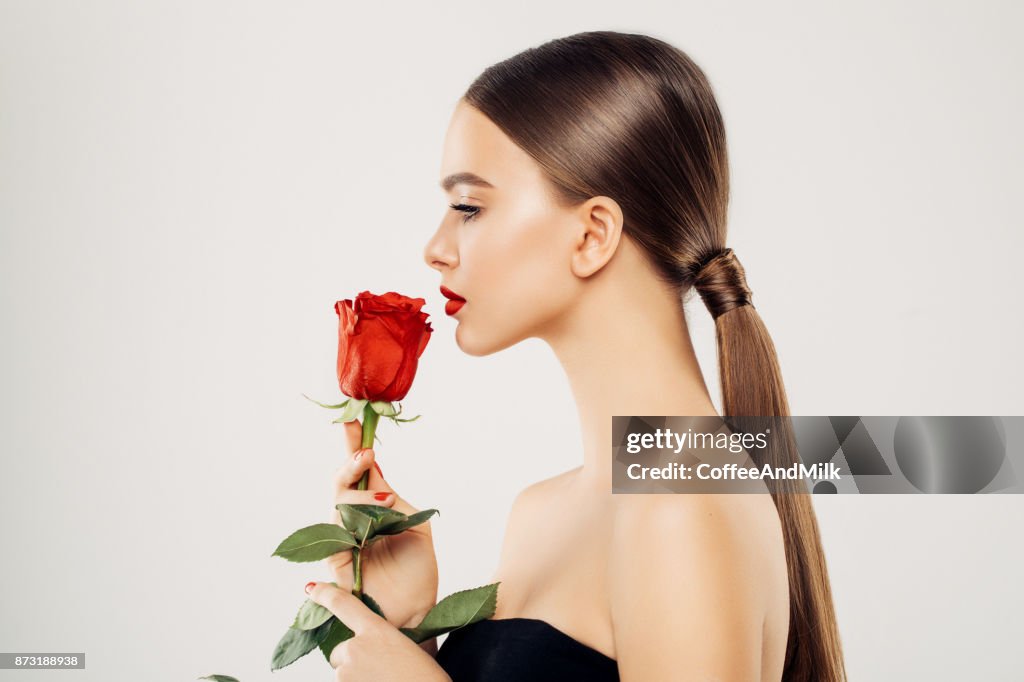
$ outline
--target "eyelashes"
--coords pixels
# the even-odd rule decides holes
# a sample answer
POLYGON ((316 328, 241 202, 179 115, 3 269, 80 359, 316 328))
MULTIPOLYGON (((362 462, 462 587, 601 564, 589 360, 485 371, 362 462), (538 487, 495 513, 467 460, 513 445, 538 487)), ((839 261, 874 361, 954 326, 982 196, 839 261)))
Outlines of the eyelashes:
POLYGON ((453 203, 448 205, 449 207, 464 214, 462 221, 467 222, 475 217, 480 212, 481 208, 477 206, 474 206, 462 203, 457 204, 453 203))

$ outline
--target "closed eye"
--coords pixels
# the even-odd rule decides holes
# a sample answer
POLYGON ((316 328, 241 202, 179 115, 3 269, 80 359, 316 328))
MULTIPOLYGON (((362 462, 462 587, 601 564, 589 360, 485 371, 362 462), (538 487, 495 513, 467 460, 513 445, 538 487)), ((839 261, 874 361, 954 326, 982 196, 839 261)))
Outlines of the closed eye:
POLYGON ((454 204, 449 204, 449 207, 457 211, 464 213, 463 222, 469 221, 479 213, 481 209, 480 207, 462 203, 454 204))

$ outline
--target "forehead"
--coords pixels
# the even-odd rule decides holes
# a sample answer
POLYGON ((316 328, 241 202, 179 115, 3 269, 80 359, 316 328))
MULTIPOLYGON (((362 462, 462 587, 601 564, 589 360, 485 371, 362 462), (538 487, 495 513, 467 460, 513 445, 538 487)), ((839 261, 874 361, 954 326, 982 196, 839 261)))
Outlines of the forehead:
POLYGON ((542 171, 536 162, 487 117, 472 106, 460 101, 453 112, 445 138, 441 166, 440 178, 442 182, 451 175, 470 173, 485 179, 493 185, 495 190, 513 186, 520 188, 524 185, 542 185, 544 180, 542 171))

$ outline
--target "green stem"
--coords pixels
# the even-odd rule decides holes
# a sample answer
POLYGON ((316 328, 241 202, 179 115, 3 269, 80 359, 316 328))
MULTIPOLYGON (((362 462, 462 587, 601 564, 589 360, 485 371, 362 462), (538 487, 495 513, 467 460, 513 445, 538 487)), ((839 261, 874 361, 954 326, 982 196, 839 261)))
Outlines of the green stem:
MULTIPOLYGON (((379 415, 372 407, 368 401, 364 408, 362 426, 361 448, 373 448, 376 428, 379 420, 379 415)), ((362 572, 361 551, 357 546, 352 549, 353 583, 352 594, 361 598, 362 590, 362 572)), ((360 479, 357 488, 359 490, 366 490, 368 485, 369 469, 366 470, 360 479)))
MULTIPOLYGON (((374 444, 375 433, 379 418, 379 414, 373 409, 368 401, 364 408, 362 424, 362 435, 361 448, 372 448, 374 444)), ((366 490, 368 484, 369 468, 363 474, 359 481, 357 490, 366 490)))
POLYGON ((362 590, 361 555, 360 549, 355 547, 351 550, 352 554, 352 561, 354 578, 353 585, 352 594, 361 598, 362 590))

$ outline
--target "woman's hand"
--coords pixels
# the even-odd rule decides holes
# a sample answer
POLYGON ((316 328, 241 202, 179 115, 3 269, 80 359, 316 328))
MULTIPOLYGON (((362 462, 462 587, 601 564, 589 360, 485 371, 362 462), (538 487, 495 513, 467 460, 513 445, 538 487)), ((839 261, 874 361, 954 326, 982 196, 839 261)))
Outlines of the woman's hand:
POLYGON ((311 600, 326 608, 356 634, 335 646, 329 657, 330 664, 336 669, 335 680, 347 682, 375 682, 379 680, 415 680, 419 682, 451 682, 451 678, 428 653, 388 622, 382 619, 349 591, 339 589, 327 583, 316 583, 308 592, 311 600))
MULTIPOLYGON (((430 525, 428 521, 395 535, 384 536, 361 552, 362 590, 378 603, 390 623, 397 627, 411 627, 418 625, 423 616, 437 603, 438 570, 430 525)), ((359 451, 361 440, 361 425, 359 421, 345 422, 347 461, 335 474, 336 503, 377 505, 388 507, 408 515, 418 511, 398 495, 383 478, 379 467, 375 466, 375 452, 371 449, 359 451), (370 470, 367 489, 361 491, 356 488, 365 470, 370 470), (376 499, 374 495, 381 492, 390 493, 385 500, 376 499)), ((344 551, 328 557, 327 561, 339 586, 351 592, 353 584, 352 551, 344 551)), ((333 508, 330 523, 341 524, 340 514, 333 508)), ((410 642, 403 634, 396 634, 410 642)))

